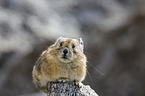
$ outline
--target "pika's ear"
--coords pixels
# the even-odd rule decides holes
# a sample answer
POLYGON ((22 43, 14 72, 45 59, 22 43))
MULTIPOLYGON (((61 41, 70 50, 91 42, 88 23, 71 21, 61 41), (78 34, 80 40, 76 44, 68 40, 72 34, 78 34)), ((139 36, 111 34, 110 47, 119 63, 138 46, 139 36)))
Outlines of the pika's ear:
POLYGON ((83 53, 84 47, 84 46, 82 38, 78 38, 77 40, 79 41, 80 46, 82 50, 83 53))
POLYGON ((54 46, 58 44, 59 43, 62 38, 63 40, 63 37, 59 37, 56 41, 54 45, 54 46))
POLYGON ((79 43, 83 45, 83 41, 82 38, 80 38, 76 39, 80 42, 79 43))

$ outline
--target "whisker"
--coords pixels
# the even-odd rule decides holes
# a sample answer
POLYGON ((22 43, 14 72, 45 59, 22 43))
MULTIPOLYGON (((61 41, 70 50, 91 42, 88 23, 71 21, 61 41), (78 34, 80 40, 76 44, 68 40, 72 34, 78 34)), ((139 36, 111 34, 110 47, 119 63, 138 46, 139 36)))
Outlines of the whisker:
POLYGON ((91 83, 93 83, 92 77, 91 76, 88 70, 87 69, 87 73, 90 79, 91 83))
POLYGON ((92 68, 97 72, 104 76, 106 75, 100 71, 96 68, 90 63, 87 61, 89 65, 91 65, 92 68))

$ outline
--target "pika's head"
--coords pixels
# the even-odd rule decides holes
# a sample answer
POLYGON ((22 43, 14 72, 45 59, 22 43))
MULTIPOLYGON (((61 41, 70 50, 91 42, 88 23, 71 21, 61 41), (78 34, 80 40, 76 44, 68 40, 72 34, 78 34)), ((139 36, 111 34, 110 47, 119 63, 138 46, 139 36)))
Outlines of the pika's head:
POLYGON ((56 54, 59 60, 64 63, 68 63, 71 62, 76 59, 83 56, 81 55, 84 55, 83 52, 83 42, 81 38, 77 39, 65 38, 62 37, 58 38, 54 45, 53 45, 55 49, 56 47, 57 53, 58 54, 56 54))

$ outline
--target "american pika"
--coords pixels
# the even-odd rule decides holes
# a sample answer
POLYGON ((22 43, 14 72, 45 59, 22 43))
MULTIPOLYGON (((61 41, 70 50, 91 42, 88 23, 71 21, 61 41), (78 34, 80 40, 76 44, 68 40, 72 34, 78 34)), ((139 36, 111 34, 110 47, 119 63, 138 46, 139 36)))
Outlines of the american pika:
POLYGON ((65 38, 62 37, 58 38, 56 42, 45 50, 38 59, 35 65, 34 64, 32 75, 33 73, 33 81, 36 87, 40 90, 46 93, 47 93, 47 86, 48 82, 55 81, 63 79, 69 79, 70 81, 74 81, 79 82, 83 81, 86 75, 86 66, 87 68, 86 62, 87 60, 85 55, 83 52, 83 42, 81 38, 77 39, 65 38))

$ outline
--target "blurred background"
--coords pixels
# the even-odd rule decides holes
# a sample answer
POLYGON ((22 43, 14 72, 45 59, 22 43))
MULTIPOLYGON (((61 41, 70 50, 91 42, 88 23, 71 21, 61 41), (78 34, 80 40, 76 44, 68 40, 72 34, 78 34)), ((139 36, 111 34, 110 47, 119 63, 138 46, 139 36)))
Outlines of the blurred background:
POLYGON ((85 46, 85 53, 88 59, 88 74, 86 78, 83 83, 89 85, 101 96, 145 96, 145 0, 58 0, 0 0, 0 96, 38 96, 45 95, 37 90, 32 82, 32 68, 42 51, 46 49, 50 45, 54 43, 57 38, 61 36, 66 37, 73 38, 77 38, 81 37, 83 39, 85 46))

